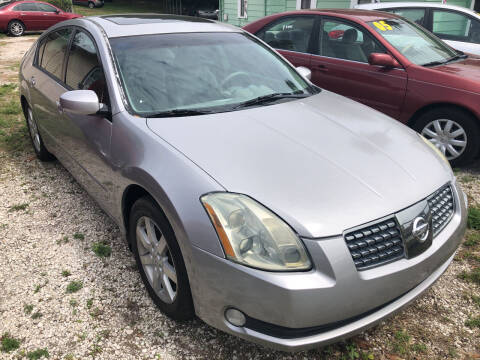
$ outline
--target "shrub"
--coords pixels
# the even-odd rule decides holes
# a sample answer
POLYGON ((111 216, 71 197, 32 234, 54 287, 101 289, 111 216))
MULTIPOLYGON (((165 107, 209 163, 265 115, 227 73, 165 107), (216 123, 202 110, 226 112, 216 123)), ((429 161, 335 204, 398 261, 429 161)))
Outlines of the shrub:
POLYGON ((59 8, 67 12, 72 12, 73 4, 72 5, 72 0, 46 0, 46 1, 59 8))

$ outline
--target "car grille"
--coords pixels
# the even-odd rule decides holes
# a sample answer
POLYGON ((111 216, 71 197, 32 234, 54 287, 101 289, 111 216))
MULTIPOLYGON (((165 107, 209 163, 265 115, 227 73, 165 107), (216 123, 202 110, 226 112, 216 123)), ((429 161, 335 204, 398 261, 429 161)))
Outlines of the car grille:
POLYGON ((454 200, 451 187, 448 185, 446 185, 427 198, 432 214, 433 236, 436 236, 448 223, 453 216, 454 210, 454 200))
POLYGON ((345 239, 355 265, 358 270, 362 270, 380 265, 404 257, 404 248, 399 227, 394 218, 390 218, 381 222, 358 229, 345 234, 345 239))

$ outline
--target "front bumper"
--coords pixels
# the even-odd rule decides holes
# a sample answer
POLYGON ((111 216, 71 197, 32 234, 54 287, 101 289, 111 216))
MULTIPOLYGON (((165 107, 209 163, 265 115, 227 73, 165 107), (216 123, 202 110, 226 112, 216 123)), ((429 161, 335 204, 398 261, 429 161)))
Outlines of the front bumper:
POLYGON ((273 273, 245 267, 196 248, 192 249, 191 286, 197 315, 208 324, 227 332, 248 340, 281 350, 296 351, 326 345, 352 336, 390 316, 412 301, 432 285, 448 267, 463 236, 466 226, 466 206, 463 193, 453 185, 455 200, 457 206, 454 215, 449 223, 434 240, 432 245, 423 253, 411 259, 403 259, 369 270, 357 271, 342 236, 322 239, 303 239, 315 263, 314 269, 307 272, 285 273, 273 273), (225 320, 224 313, 228 307, 238 308, 248 317, 245 327, 233 326, 225 320))

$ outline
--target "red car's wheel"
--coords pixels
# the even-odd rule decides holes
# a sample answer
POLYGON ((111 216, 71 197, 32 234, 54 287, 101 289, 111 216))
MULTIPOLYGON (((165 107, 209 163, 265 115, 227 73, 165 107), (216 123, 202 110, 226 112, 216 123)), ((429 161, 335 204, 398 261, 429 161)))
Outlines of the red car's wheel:
POLYGON ((25 31, 25 26, 21 21, 17 20, 13 20, 9 23, 8 28, 8 33, 12 36, 18 37, 19 36, 23 35, 25 31))

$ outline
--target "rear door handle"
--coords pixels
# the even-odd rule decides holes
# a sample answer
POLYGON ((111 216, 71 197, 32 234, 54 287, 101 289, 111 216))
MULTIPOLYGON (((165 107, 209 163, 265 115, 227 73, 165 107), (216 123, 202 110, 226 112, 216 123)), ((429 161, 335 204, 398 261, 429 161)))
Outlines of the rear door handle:
POLYGON ((30 80, 31 86, 35 87, 34 86, 36 85, 36 81, 34 76, 32 76, 30 80))

